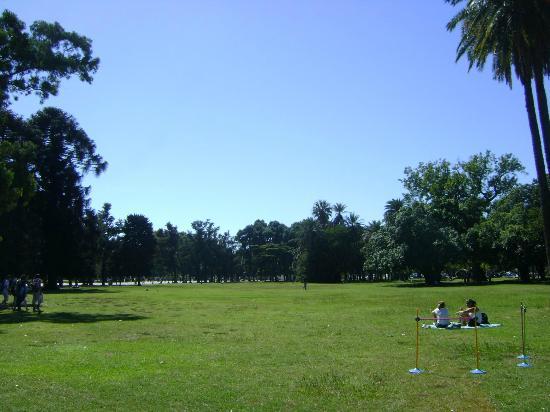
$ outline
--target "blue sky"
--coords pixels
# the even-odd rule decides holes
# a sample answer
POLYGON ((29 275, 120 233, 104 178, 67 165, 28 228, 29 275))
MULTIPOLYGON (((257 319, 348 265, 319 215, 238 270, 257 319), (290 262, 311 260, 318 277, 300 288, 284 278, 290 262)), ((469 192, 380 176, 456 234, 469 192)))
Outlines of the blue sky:
MULTIPOLYGON (((92 188, 92 205, 96 208, 109 201, 117 219, 136 212, 148 216, 157 229, 169 221, 182 230, 189 230, 191 221, 209 219, 232 234, 257 219, 274 220, 289 224, 309 216, 314 201, 343 202, 366 222, 381 218, 386 201, 401 196, 403 168, 436 159, 461 160, 488 148, 497 154, 514 153, 526 167, 528 174, 521 179, 526 182, 535 177, 528 126, 520 84, 511 89, 492 80, 491 72, 468 71, 466 62, 454 63, 458 33, 448 33, 444 25, 456 11, 442 0, 278 1, 129 1, 9 0, 1 3, 29 24, 38 19, 57 22, 92 39, 94 52, 102 61, 92 86, 73 80, 63 82, 59 96, 45 102, 73 114, 95 143, 109 166, 104 175, 85 179, 92 188)), ((40 108, 37 98, 28 96, 13 105, 14 110, 27 116, 40 108)))

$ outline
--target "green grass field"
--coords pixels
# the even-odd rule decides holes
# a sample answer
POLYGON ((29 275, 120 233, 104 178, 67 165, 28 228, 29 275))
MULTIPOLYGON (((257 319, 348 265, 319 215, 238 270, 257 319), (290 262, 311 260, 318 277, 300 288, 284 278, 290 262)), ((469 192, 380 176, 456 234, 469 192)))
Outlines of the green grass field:
POLYGON ((297 284, 257 283, 94 288, 71 290, 45 296, 44 314, 0 312, 1 359, 3 372, 0 376, 0 410, 220 410, 419 410, 448 411, 483 410, 538 411, 550 409, 550 285, 512 285, 498 282, 488 286, 409 287, 404 284, 377 284, 311 285, 306 292, 297 284), (479 377, 468 372, 475 367, 473 330, 421 330, 420 366, 427 372, 416 377, 407 373, 415 361, 415 313, 417 306, 426 316, 439 300, 445 300, 451 312, 463 305, 466 297, 474 297, 493 323, 503 323, 501 328, 480 330, 481 367, 489 372, 479 377), (520 346, 519 304, 523 300, 527 306, 527 345, 533 367, 526 369, 516 367, 520 346))

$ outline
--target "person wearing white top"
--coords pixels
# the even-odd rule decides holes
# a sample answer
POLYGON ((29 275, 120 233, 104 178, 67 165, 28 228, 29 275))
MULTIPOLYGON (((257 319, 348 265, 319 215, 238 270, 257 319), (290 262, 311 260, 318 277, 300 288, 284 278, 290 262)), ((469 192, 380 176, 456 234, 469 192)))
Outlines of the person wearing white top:
POLYGON ((441 328, 446 328, 450 323, 448 317, 449 319, 449 314, 444 301, 439 301, 441 302, 438 302, 437 306, 432 312, 432 313, 434 317, 434 323, 436 327, 441 328))

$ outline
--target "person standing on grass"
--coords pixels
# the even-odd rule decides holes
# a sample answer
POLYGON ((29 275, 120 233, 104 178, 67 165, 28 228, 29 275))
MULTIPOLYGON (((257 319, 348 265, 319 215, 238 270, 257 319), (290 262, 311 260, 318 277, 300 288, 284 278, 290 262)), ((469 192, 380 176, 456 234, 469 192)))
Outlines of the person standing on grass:
POLYGON ((25 305, 26 310, 28 310, 26 301, 26 297, 28 292, 28 288, 27 281, 25 276, 21 276, 23 277, 17 282, 16 287, 16 302, 14 306, 14 310, 16 310, 20 311, 22 305, 25 305))
POLYGON ((3 298, 2 305, 7 305, 9 296, 9 289, 10 283, 8 277, 6 276, 2 281, 1 286, 3 298))
POLYGON ((449 319, 449 314, 444 301, 439 301, 441 302, 438 302, 437 306, 432 312, 434 319, 434 323, 437 328, 446 328, 450 323, 448 317, 449 319))
POLYGON ((13 277, 10 280, 9 288, 9 292, 13 297, 12 306, 15 311, 15 309, 17 301, 17 291, 16 293, 18 280, 15 276, 11 276, 13 277))
POLYGON ((43 301, 43 283, 41 279, 39 274, 36 274, 36 275, 32 282, 33 299, 32 300, 33 312, 36 312, 41 313, 41 309, 40 307, 43 301))

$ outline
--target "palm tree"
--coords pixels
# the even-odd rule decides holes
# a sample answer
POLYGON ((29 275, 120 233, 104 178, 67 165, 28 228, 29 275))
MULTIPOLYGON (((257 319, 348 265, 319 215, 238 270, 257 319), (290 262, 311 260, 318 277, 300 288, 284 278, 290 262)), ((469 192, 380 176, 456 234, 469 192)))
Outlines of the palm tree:
POLYGON ((326 227, 330 220, 332 213, 332 209, 331 204, 324 200, 317 200, 314 204, 312 211, 313 216, 315 217, 318 222, 322 227, 326 227))
POLYGON ((360 227, 362 226, 361 221, 361 219, 359 215, 355 213, 351 212, 350 212, 345 220, 346 225, 353 228, 356 227, 360 227))
POLYGON ((403 207, 404 203, 405 202, 401 199, 391 199, 385 204, 384 220, 389 223, 393 223, 395 221, 395 217, 400 209, 403 207))
POLYGON ((343 225, 345 222, 343 215, 347 206, 345 204, 341 203, 336 203, 332 208, 335 214, 335 216, 333 220, 333 224, 336 225, 343 225))
MULTIPOLYGON (((543 79, 550 71, 550 4, 545 0, 468 0, 467 5, 448 23, 447 28, 451 31, 461 24, 461 39, 457 49, 457 61, 465 55, 469 61, 470 68, 475 67, 482 70, 489 56, 492 56, 492 66, 494 78, 499 81, 504 81, 511 86, 513 70, 524 87, 525 101, 531 135, 540 194, 543 218, 547 263, 550 267, 550 193, 547 180, 547 167, 550 171, 550 123, 543 79), (532 87, 533 80, 535 81, 541 127, 543 134, 546 159, 546 169, 532 87)), ((466 0, 444 0, 454 6, 466 0)))

